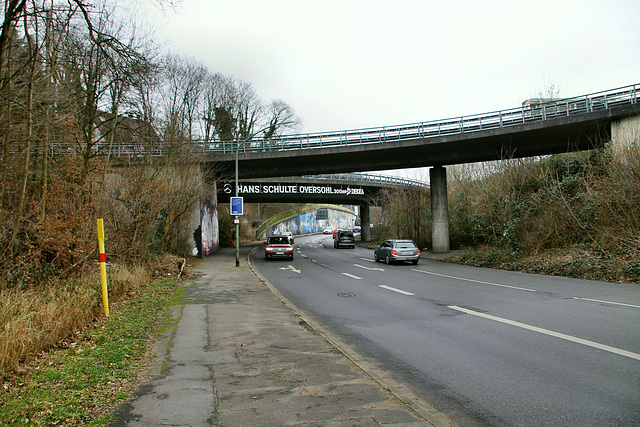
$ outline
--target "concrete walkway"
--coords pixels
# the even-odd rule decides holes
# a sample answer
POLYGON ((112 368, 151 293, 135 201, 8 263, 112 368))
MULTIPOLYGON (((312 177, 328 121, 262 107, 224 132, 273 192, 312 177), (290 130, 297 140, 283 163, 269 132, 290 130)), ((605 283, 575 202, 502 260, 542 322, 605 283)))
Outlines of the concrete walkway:
POLYGON ((378 426, 384 425, 409 426, 451 425, 450 420, 413 397, 411 392, 396 384, 382 372, 377 372, 343 343, 306 319, 248 265, 247 254, 254 246, 243 246, 240 267, 235 267, 235 251, 226 248, 201 262, 199 278, 185 284, 186 304, 174 308, 175 323, 160 340, 156 349, 158 357, 149 382, 140 388, 115 414, 113 426, 378 426))

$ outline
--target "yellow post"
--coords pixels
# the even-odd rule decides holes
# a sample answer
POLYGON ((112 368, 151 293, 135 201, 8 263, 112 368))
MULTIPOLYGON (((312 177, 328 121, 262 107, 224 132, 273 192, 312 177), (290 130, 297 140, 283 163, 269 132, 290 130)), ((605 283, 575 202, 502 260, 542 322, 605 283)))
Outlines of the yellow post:
POLYGON ((108 294, 107 282, 106 267, 106 259, 104 241, 104 234, 103 219, 98 217, 97 222, 99 245, 100 269, 101 273, 102 293, 103 304, 104 308, 105 316, 109 317, 108 294))

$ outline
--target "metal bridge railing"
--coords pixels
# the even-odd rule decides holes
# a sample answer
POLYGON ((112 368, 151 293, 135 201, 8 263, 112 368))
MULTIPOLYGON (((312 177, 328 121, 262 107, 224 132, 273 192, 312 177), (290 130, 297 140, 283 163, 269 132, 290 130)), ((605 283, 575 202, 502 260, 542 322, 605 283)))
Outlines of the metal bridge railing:
MULTIPOLYGON (((475 132, 548 120, 565 116, 572 116, 610 109, 611 107, 638 103, 639 83, 628 86, 576 97, 546 102, 524 104, 520 107, 492 112, 431 121, 392 126, 347 130, 336 132, 324 132, 288 135, 270 139, 252 139, 245 142, 239 147, 237 140, 198 140, 182 145, 180 150, 207 154, 233 154, 238 147, 241 152, 281 151, 340 147, 345 146, 388 143, 399 141, 421 139, 449 135, 475 132)), ((117 142, 111 148, 111 155, 117 157, 161 156, 172 151, 175 145, 163 142, 145 143, 117 142)), ((53 154, 71 154, 77 148, 69 144, 59 143, 50 145, 53 154)), ((107 143, 98 143, 94 149, 106 152, 107 143)))
POLYGON ((318 179, 335 180, 357 182, 362 182, 370 184, 383 185, 395 185, 421 187, 427 187, 430 185, 419 180, 397 177, 374 174, 361 173, 357 173, 352 173, 325 174, 317 175, 308 175, 302 176, 302 178, 311 179, 318 179))
MULTIPOLYGON (((535 104, 530 104, 515 108, 486 113, 439 120, 400 125, 340 131, 287 135, 269 140, 254 139, 245 143, 240 148, 241 152, 262 151, 278 151, 336 147, 353 145, 374 144, 419 139, 480 131, 554 119, 559 117, 583 114, 628 104, 638 103, 638 84, 628 86, 576 97, 535 104)), ((204 154, 215 153, 233 153, 237 146, 237 141, 210 141, 201 143, 204 154)))

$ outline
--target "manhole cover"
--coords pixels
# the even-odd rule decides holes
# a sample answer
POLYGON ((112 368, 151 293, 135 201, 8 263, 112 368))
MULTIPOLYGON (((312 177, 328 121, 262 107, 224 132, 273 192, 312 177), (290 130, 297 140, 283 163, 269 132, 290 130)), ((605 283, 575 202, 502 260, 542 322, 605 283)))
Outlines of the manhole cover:
POLYGON ((345 292, 347 293, 338 293, 338 296, 341 297, 347 298, 350 297, 355 297, 355 294, 350 292, 345 292))

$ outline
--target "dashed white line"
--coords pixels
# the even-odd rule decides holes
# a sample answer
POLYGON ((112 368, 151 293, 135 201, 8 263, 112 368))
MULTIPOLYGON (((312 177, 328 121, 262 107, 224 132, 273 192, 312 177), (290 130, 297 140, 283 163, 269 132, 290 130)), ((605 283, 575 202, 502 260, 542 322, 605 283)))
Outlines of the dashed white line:
POLYGON ((362 278, 348 273, 341 273, 341 274, 349 277, 354 279, 361 280, 362 280, 362 278))
POLYGON ((388 286, 384 285, 378 285, 379 287, 395 292, 405 295, 412 296, 416 294, 402 290, 388 286))
POLYGON ((384 271, 384 269, 380 268, 372 267, 374 268, 364 266, 357 264, 352 264, 356 267, 372 271, 384 271))
POLYGON ((508 285, 489 282, 481 281, 473 279, 470 279, 452 276, 436 273, 426 271, 418 269, 411 269, 414 271, 426 274, 434 275, 453 279, 472 282, 489 285, 494 286, 507 288, 525 291, 530 292, 537 292, 537 290, 533 289, 526 288, 508 285))
POLYGON ((475 311, 457 306, 448 306, 448 308, 475 316, 495 321, 529 330, 550 336, 562 339, 609 352, 633 359, 640 360, 640 354, 635 353, 580 338, 553 331, 519 322, 506 319, 475 311))
POLYGON ((583 300, 607 304, 625 306, 635 308, 640 308, 640 306, 631 304, 621 303, 609 301, 593 299, 580 297, 573 297, 573 299, 583 300))

